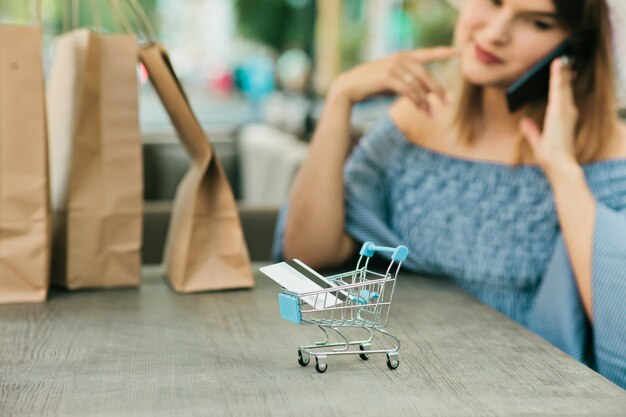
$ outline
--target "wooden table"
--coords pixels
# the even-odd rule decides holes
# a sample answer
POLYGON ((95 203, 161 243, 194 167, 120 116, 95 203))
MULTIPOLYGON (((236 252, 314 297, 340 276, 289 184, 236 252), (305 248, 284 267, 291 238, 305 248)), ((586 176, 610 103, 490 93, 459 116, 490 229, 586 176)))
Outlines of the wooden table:
POLYGON ((443 281, 404 275, 399 278, 389 328, 402 338, 399 369, 392 371, 387 368, 384 355, 373 356, 366 362, 354 356, 329 358, 328 372, 319 375, 311 365, 303 369, 297 362, 297 346, 317 340, 320 332, 315 328, 304 328, 279 319, 277 300, 278 286, 258 273, 257 289, 193 295, 177 295, 167 287, 158 268, 145 268, 142 289, 75 292, 53 291, 46 304, 0 306, 0 417, 21 416, 157 416, 250 415, 344 416, 348 415, 397 416, 519 416, 626 416, 626 392, 494 311, 443 281))

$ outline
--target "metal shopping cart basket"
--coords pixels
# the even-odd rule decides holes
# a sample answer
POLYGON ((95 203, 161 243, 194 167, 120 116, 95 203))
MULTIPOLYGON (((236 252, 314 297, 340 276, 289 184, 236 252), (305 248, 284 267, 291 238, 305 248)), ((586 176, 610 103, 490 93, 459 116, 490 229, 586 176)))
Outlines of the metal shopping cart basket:
POLYGON ((295 293, 283 289, 279 296, 280 317, 298 324, 318 326, 324 333, 324 340, 310 345, 298 347, 298 361, 301 366, 308 366, 311 356, 315 357, 317 371, 323 374, 327 369, 327 360, 328 356, 358 354, 362 360, 367 360, 371 354, 386 354, 388 367, 395 370, 399 365, 400 339, 383 329, 387 326, 397 276, 402 263, 408 257, 408 250, 405 246, 391 247, 380 247, 371 242, 365 242, 362 247, 355 270, 327 277, 318 276, 327 284, 327 288, 305 293, 295 293), (368 269, 369 260, 377 252, 391 253, 391 261, 385 273, 379 273, 368 269), (375 332, 392 343, 392 347, 371 349, 375 332), (363 337, 363 330, 367 332, 365 337, 354 339, 347 334, 359 327, 358 333, 363 337), (329 333, 337 335, 340 341, 331 343, 329 333))

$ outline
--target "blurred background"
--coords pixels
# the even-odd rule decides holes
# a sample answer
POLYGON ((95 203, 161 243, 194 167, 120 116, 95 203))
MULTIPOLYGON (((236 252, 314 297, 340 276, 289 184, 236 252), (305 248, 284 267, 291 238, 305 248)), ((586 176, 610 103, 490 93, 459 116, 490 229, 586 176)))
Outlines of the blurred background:
MULTIPOLYGON (((395 51, 450 43, 455 15, 447 0, 138 0, 154 27, 155 37, 166 45, 178 74, 190 92, 198 115, 207 124, 229 125, 264 120, 264 104, 277 92, 313 100, 323 96, 333 78, 340 72, 361 62, 381 57, 395 51)), ((78 25, 102 31, 126 31, 130 20, 112 12, 114 2, 103 0, 42 0, 46 48, 45 55, 47 67, 51 63, 54 37, 78 25)), ((35 22, 35 0, 0 0, 0 22, 25 23, 35 22)), ((144 122, 158 122, 158 117, 152 118, 152 106, 147 105, 144 122)), ((124 14, 131 14, 124 0, 118 0, 124 14)), ((133 25, 133 30, 146 31, 141 25, 133 25)), ((310 125, 297 127, 310 133, 310 125)))
MULTIPOLYGON (((130 0, 43 0, 44 65, 47 73, 53 60, 55 39, 64 32, 80 26, 103 32, 137 32, 141 42, 156 40, 165 44, 195 112, 216 149, 241 207, 242 219, 253 259, 269 257, 267 241, 257 244, 254 235, 271 235, 277 208, 287 199, 293 178, 307 153, 309 140, 324 103, 324 95, 333 79, 341 72, 362 62, 379 58, 396 51, 451 43, 455 10, 444 0, 138 0, 152 27, 148 28, 133 14, 130 0)), ((140 115, 144 146, 146 217, 144 263, 159 263, 176 186, 190 165, 164 110, 143 69, 138 67, 140 83, 140 115)), ((0 23, 36 23, 35 0, 0 0, 0 23)), ((391 98, 378 98, 356 105, 353 115, 353 128, 357 136, 385 111, 391 98)))

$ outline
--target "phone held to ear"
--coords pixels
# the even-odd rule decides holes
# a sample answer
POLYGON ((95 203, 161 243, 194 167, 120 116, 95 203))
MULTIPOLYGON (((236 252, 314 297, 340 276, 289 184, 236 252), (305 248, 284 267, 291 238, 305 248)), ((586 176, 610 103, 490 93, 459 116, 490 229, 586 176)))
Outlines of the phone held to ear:
POLYGON ((547 97, 549 89, 550 75, 550 66, 553 60, 561 56, 567 56, 572 58, 574 54, 573 40, 569 38, 560 44, 507 89, 507 103, 510 113, 514 112, 529 102, 539 100, 547 97))

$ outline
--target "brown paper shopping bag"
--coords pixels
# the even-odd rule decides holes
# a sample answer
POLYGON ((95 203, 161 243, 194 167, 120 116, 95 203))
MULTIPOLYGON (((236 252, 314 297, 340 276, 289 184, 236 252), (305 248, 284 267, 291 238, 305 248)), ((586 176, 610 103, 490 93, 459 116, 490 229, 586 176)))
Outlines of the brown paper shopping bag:
POLYGON ((78 29, 65 34, 58 39, 48 89, 48 118, 49 126, 52 204, 54 232, 52 282, 71 289, 101 287, 136 286, 140 284, 143 191, 142 154, 138 110, 138 90, 136 69, 138 52, 136 37, 130 34, 99 34, 86 29, 78 29))
POLYGON ((41 54, 41 32, 39 27, 0 25, 0 303, 45 301, 49 284, 49 256, 50 248, 46 127, 43 69, 41 54))
POLYGON ((254 286, 254 279, 234 197, 222 167, 205 133, 194 115, 170 63, 167 53, 161 45, 153 44, 141 49, 140 55, 152 82, 171 119, 178 134, 192 161, 191 167, 180 184, 177 191, 167 239, 164 260, 170 285, 178 292, 190 292, 238 288, 248 288, 254 286))

